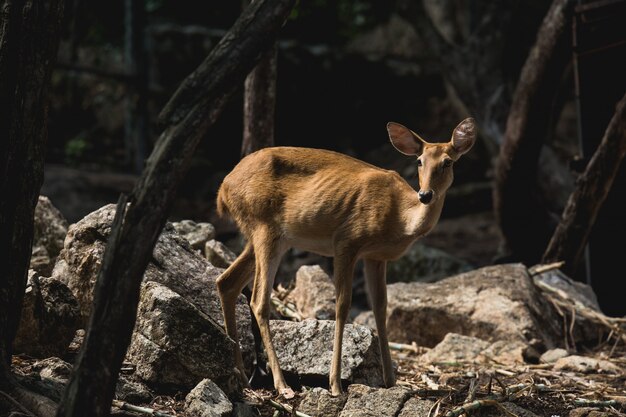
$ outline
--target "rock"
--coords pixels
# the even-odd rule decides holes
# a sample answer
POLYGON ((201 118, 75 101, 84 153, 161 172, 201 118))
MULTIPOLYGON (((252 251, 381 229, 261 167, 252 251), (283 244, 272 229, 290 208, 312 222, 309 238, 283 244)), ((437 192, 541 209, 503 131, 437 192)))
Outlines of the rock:
POLYGON ((260 417, 260 414, 257 408, 249 403, 237 401, 233 403, 233 412, 232 417, 260 417))
POLYGON ((364 417, 368 416, 375 417, 393 417, 397 416, 410 396, 411 391, 408 387, 398 386, 386 389, 384 388, 373 388, 368 386, 357 384, 353 384, 348 387, 348 399, 339 417, 364 417))
POLYGON ((433 348, 419 357, 420 362, 426 363, 445 362, 479 362, 481 352, 489 347, 490 343, 475 337, 461 335, 454 333, 448 333, 442 341, 433 348))
POLYGON ((42 358, 53 356, 64 356, 71 342, 78 327, 80 315, 78 302, 68 287, 57 279, 41 277, 34 271, 30 269, 22 307, 20 322, 13 346, 15 353, 23 353, 33 357, 42 358))
POLYGON ((34 215, 34 234, 30 264, 30 268, 42 275, 47 277, 51 275, 56 259, 63 247, 65 237, 68 230, 68 222, 57 208, 53 206, 49 198, 44 196, 39 196, 34 215))
POLYGON ((226 268, 232 264, 237 257, 237 255, 221 242, 213 239, 211 239, 205 243, 204 251, 206 258, 210 263, 216 267, 221 268, 226 268))
POLYGON ((387 282, 391 283, 398 282, 434 282, 444 278, 474 269, 474 267, 467 262, 451 255, 439 249, 427 246, 420 243, 416 243, 399 259, 393 262, 388 262, 387 275, 387 282))
POLYGON ((233 406, 225 394, 214 382, 209 379, 203 379, 198 385, 189 392, 185 399, 185 415, 191 417, 230 417, 233 412, 233 406))
MULTIPOLYGON (((145 270, 142 287, 142 299, 131 344, 134 348, 133 362, 151 382, 158 382, 159 375, 170 376, 171 380, 159 382, 172 386, 183 382, 181 388, 190 389, 205 377, 218 381, 215 374, 202 374, 210 367, 206 357, 196 357, 181 369, 180 359, 193 351, 206 353, 208 349, 216 349, 230 346, 231 341, 223 331, 223 318, 215 281, 223 270, 213 266, 192 248, 189 242, 175 231, 169 222, 164 228, 155 246, 152 259, 145 270), (193 331, 204 329, 217 339, 208 339, 187 333, 189 323, 193 323, 193 331), (172 339, 169 335, 160 333, 156 330, 172 332, 182 338, 172 345, 164 345, 163 341, 172 339), (166 309, 168 314, 160 323, 155 317, 159 309, 166 309), (143 349, 151 354, 158 362, 150 363, 149 357, 142 354, 143 349), (167 349, 183 346, 181 353, 167 349), (147 282, 160 284, 145 287, 147 282), (155 325, 155 333, 150 327, 155 325)), ((67 284, 79 301, 83 320, 87 320, 90 313, 94 287, 115 211, 115 205, 109 204, 90 214, 70 227, 66 240, 53 274, 67 284)), ((251 328, 250 310, 245 297, 240 294, 236 308, 238 330, 245 364, 251 372, 254 355, 254 339, 251 328)), ((217 357, 230 356, 233 350, 215 351, 211 354, 217 357)))
POLYGON ((398 417, 431 417, 432 411, 436 407, 435 402, 429 400, 416 397, 412 397, 407 400, 402 409, 398 417))
POLYGON ((172 222, 172 225, 175 230, 188 241, 195 250, 203 250, 207 241, 214 239, 216 231, 214 226, 209 223, 197 223, 191 220, 183 220, 179 222, 172 222))
POLYGON ((492 343, 499 340, 516 341, 527 344, 541 341, 548 349, 562 343, 562 323, 554 309, 541 295, 535 286, 523 264, 506 264, 485 267, 430 284, 420 283, 397 283, 388 285, 388 331, 390 340, 405 343, 415 342, 419 345, 430 347, 435 346, 449 333, 456 333, 479 338, 492 343))
MULTIPOLYGON (((316 383, 327 383, 331 363, 335 321, 307 319, 301 322, 294 322, 283 320, 270 320, 270 327, 274 344, 281 368, 284 372, 297 374, 303 382, 310 381, 316 383)), ((341 379, 353 383, 360 383, 372 386, 381 386, 383 382, 378 340, 370 329, 360 325, 346 324, 343 341, 341 379)))
POLYGON ((115 392, 115 399, 128 402, 134 404, 151 402, 154 396, 149 388, 144 384, 134 378, 134 377, 121 374, 119 377, 115 392))
POLYGON ((142 286, 136 324, 132 340, 127 353, 127 360, 136 365, 135 375, 152 386, 158 386, 167 389, 180 387, 190 389, 204 378, 210 377, 229 394, 235 393, 239 388, 233 369, 235 365, 233 356, 234 342, 226 336, 223 330, 212 318, 201 311, 187 299, 157 282, 144 282, 142 286))
POLYGON ((57 357, 50 357, 45 359, 36 361, 32 366, 32 371, 37 372, 41 378, 45 378, 54 380, 65 383, 69 380, 72 370, 72 365, 57 357))
POLYGON ((353 323, 365 326, 377 332, 377 329, 374 316, 373 311, 369 310, 367 311, 363 311, 357 314, 353 320, 353 323))
POLYGON ((572 355, 557 360, 554 365, 554 370, 563 371, 570 371, 584 373, 602 373, 619 374, 622 372, 620 368, 611 362, 606 360, 580 356, 578 355, 572 355))
POLYGON ((569 356, 569 352, 567 350, 560 348, 554 348, 556 349, 551 349, 543 353, 540 358, 540 363, 554 363, 558 360, 565 357, 569 356))
POLYGON ((304 318, 310 318, 324 320, 334 320, 335 316, 335 287, 333 282, 326 272, 318 265, 307 266, 299 267, 296 274, 295 285, 294 289, 289 294, 289 298, 293 300, 295 305, 304 318))
MULTIPOLYGON (((36 362, 32 365, 31 370, 39 375, 41 379, 40 385, 44 385, 48 392, 52 392, 55 400, 60 399, 67 383, 70 378, 72 370, 72 365, 65 361, 57 357, 50 357, 36 362)), ((126 401, 133 403, 147 403, 153 398, 152 394, 146 386, 123 374, 119 377, 116 389, 115 398, 119 400, 126 401)))
POLYGON ((341 412, 347 400, 347 395, 343 395, 334 397, 328 390, 320 387, 316 387, 303 392, 303 398, 298 407, 298 411, 311 416, 335 417, 341 412))

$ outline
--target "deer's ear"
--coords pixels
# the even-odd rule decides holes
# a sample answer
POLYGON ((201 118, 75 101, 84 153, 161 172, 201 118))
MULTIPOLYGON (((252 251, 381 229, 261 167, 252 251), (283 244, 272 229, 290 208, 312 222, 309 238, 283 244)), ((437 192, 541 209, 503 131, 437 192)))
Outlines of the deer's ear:
POLYGON ((476 130, 475 123, 473 118, 467 118, 457 125, 453 132, 451 142, 452 146, 457 153, 461 155, 469 151, 474 144, 476 139, 476 130))
POLYGON ((402 125, 394 122, 389 122, 387 125, 387 129, 391 143, 400 152, 406 155, 421 155, 424 145, 424 141, 416 134, 409 129, 402 125))

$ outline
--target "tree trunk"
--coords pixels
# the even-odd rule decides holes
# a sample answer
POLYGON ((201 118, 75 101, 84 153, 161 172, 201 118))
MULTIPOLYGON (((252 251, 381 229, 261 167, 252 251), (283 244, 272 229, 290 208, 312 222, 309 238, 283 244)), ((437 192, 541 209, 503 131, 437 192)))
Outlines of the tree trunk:
POLYGON ((33 217, 43 179, 48 101, 47 96, 53 66, 56 59, 64 1, 58 0, 44 1, 5 0, 0 2, 1 21, 0 26, 0 126, 0 251, 2 261, 0 267, 0 385, 9 380, 12 345, 19 321, 30 259, 33 236, 33 217))
POLYGON ((277 46, 275 42, 268 52, 245 80, 244 93, 244 110, 242 151, 241 152, 242 157, 262 148, 274 146, 274 122, 276 95, 277 59, 277 46))
POLYGON ((51 73, 56 60, 64 2, 60 0, 42 1, 0 0, 0 127, 0 224, 0 307, 0 389, 20 403, 30 412, 38 416, 52 416, 55 408, 54 403, 19 386, 11 375, 12 345, 19 322, 31 254, 33 235, 33 217, 43 179, 44 160, 47 131, 48 92, 51 73))
POLYGON ((576 188, 570 197, 559 224, 555 231, 543 256, 542 262, 548 262, 565 261, 563 270, 571 276, 575 273, 597 216, 610 190, 621 163, 626 155, 626 94, 617 105, 616 110, 596 151, 588 164, 586 169, 577 182, 576 188))
POLYGON ((531 264, 538 262, 556 224, 550 217, 545 204, 541 200, 537 178, 539 155, 550 126, 553 113, 551 110, 560 82, 571 56, 570 36, 571 18, 573 10, 573 0, 554 0, 538 32, 536 41, 523 67, 515 92, 507 121, 505 136, 496 165, 495 175, 494 202, 495 213, 509 253, 508 259, 531 264))
POLYGON ((145 49, 145 26, 146 16, 144 0, 125 0, 125 34, 124 57, 127 74, 133 82, 127 84, 127 92, 125 100, 125 137, 128 165, 132 167, 133 172, 139 174, 143 170, 148 134, 148 110, 147 106, 148 78, 147 59, 145 49))
POLYGON ((62 416, 103 416, 109 414, 118 374, 130 340, 135 322, 141 281, 155 243, 167 218, 180 181, 187 171, 196 147, 207 131, 219 116, 226 102, 275 39, 293 5, 294 0, 258 0, 245 10, 231 29, 214 48, 202 64, 186 78, 160 114, 164 129, 129 199, 129 205, 121 197, 95 290, 94 305, 87 333, 57 415, 62 416))

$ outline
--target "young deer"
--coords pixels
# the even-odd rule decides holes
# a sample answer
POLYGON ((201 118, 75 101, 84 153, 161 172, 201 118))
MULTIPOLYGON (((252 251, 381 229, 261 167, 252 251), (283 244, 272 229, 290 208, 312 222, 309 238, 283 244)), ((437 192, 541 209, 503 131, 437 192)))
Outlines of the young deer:
MULTIPOLYGON (((446 143, 428 143, 403 125, 389 122, 387 128, 392 145, 404 155, 417 156, 419 191, 415 191, 398 173, 376 167, 346 155, 326 150, 292 147, 273 147, 260 150, 245 157, 224 179, 217 196, 218 213, 231 216, 247 240, 244 250, 234 262, 217 280, 227 333, 233 340, 238 341, 235 319, 235 304, 239 293, 255 277, 250 304, 257 321, 276 390, 287 398, 295 395, 285 381, 271 340, 269 324, 270 297, 276 272, 282 255, 291 247, 334 257, 334 280, 336 288, 336 321, 333 352, 329 381, 332 395, 339 395, 342 391, 340 378, 342 337, 351 302, 352 279, 356 261, 363 258, 367 289, 370 296, 379 337, 384 383, 389 387, 395 384, 386 331, 386 263, 402 256, 413 242, 430 231, 439 219, 446 192, 453 182, 452 163, 472 148, 476 137, 474 120, 469 118, 462 121, 453 131, 451 140, 446 143)), ((235 360, 241 376, 247 382, 240 350, 236 343, 235 360)))

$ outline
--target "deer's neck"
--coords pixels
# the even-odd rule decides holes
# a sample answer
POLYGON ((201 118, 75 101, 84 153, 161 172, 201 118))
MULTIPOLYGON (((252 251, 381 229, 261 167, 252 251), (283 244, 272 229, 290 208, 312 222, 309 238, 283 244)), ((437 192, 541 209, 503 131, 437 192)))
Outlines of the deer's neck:
POLYGON ((406 233, 415 238, 423 236, 432 230, 437 223, 441 214, 445 198, 443 194, 440 198, 430 204, 426 205, 423 204, 418 201, 407 210, 406 222, 406 233))

